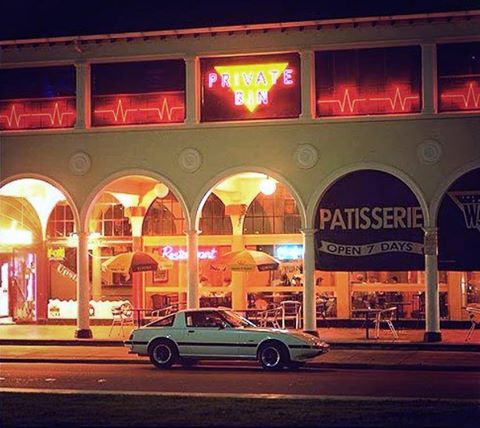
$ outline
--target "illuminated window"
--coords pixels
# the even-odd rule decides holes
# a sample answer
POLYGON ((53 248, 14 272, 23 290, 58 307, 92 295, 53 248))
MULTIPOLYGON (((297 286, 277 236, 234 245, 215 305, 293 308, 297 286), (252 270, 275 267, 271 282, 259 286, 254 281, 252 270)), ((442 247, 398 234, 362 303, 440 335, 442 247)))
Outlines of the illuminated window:
POLYGON ((47 225, 47 239, 51 239, 70 236, 74 231, 74 222, 73 213, 71 208, 67 202, 59 202, 54 208, 51 213, 47 225))
POLYGON ((71 66, 64 66, 60 67, 25 68, 17 69, 6 69, 0 70, 0 130, 50 129, 55 128, 70 128, 74 126, 76 118, 75 92, 76 88, 75 77, 75 68, 71 66))
POLYGON ((221 200, 216 195, 212 193, 208 198, 202 210, 202 216, 200 219, 200 230, 202 231, 202 235, 232 235, 232 226, 230 217, 225 215, 225 206, 221 200))
POLYGON ((116 126, 150 124, 181 123, 185 117, 185 64, 183 60, 167 60, 163 61, 152 61, 102 64, 92 64, 92 126, 116 126))
POLYGON ((318 117, 417 113, 421 111, 421 51, 419 45, 409 47, 398 47, 327 51, 319 51, 315 53, 316 103, 316 110, 318 117))
POLYGON ((100 233, 103 236, 109 237, 113 236, 117 237, 132 236, 130 221, 125 215, 125 207, 117 201, 114 197, 108 194, 104 194, 95 206, 95 211, 98 213, 96 217, 97 219, 97 226, 96 231, 100 233))
POLYGON ((146 214, 143 225, 142 233, 146 236, 164 236, 183 235, 185 228, 185 219, 182 208, 180 204, 171 192, 163 199, 157 198, 150 206, 146 214))
POLYGON ((244 234, 275 234, 298 233, 301 225, 300 216, 294 199, 289 193, 285 187, 278 183, 276 191, 271 195, 267 196, 260 192, 249 207, 244 222, 244 234))
POLYGON ((443 44, 437 47, 439 110, 440 112, 455 111, 480 111, 480 42, 469 43, 443 44))
POLYGON ((300 95, 300 61, 298 53, 286 54, 207 58, 201 59, 202 92, 201 97, 201 121, 219 121, 265 119, 296 118, 300 115, 301 108, 300 95))

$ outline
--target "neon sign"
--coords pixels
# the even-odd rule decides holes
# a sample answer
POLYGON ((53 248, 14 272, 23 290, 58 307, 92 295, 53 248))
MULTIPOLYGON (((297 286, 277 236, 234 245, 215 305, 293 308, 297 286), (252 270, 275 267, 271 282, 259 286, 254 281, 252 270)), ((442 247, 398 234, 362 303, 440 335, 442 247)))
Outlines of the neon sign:
POLYGON ((95 96, 93 99, 92 120, 94 126, 130 125, 136 124, 177 123, 184 122, 184 91, 177 91, 171 92, 140 94, 95 96))
POLYGON ((440 111, 480 110, 480 83, 474 82, 470 82, 459 87, 456 85, 444 85, 442 88, 442 92, 440 95, 440 111), (455 87, 451 88, 451 86, 457 86, 455 89, 455 87))
POLYGON ((299 54, 284 54, 282 55, 269 55, 246 57, 224 58, 210 58, 201 60, 201 69, 203 86, 202 103, 202 121, 209 121, 298 117, 300 113, 299 54))
POLYGON ((76 114, 75 97, 61 97, 63 98, 6 100, 0 101, 0 130, 48 129, 53 128, 69 128, 75 126, 76 114))
POLYGON ((411 47, 362 49, 356 50, 328 51, 316 52, 316 90, 317 117, 386 114, 400 114, 421 112, 421 76, 420 47, 411 47))
MULTIPOLYGON (((188 259, 188 252, 182 248, 178 248, 171 246, 167 246, 162 248, 162 256, 167 258, 173 261, 180 261, 188 259)), ((203 248, 198 250, 198 259, 203 260, 215 260, 218 254, 217 248, 207 248, 209 249, 203 248)))

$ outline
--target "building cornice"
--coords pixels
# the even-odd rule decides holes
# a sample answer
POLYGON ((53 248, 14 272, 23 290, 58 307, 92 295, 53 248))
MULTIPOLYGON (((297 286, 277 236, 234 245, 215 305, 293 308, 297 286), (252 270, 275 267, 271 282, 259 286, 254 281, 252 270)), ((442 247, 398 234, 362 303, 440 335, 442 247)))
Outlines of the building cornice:
POLYGON ((304 21, 258 24, 211 27, 141 32, 134 32, 73 36, 20 39, 0 41, 0 48, 15 47, 30 45, 42 45, 71 44, 77 46, 84 44, 141 39, 145 40, 188 37, 197 37, 201 35, 209 35, 242 33, 297 30, 331 28, 367 25, 407 23, 411 25, 416 23, 447 22, 455 20, 480 19, 480 10, 469 10, 467 11, 416 14, 349 18, 304 21))

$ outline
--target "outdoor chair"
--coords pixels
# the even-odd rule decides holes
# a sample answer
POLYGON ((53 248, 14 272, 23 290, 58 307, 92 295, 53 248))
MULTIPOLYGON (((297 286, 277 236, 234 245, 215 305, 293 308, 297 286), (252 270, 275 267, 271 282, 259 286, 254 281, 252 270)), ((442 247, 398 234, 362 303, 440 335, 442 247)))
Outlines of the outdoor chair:
POLYGON ((125 303, 117 307, 113 307, 111 311, 112 311, 112 322, 110 330, 108 336, 110 336, 112 332, 115 325, 118 325, 120 328, 118 334, 119 336, 120 334, 124 335, 124 331, 123 327, 129 325, 134 326, 133 306, 129 303, 125 303))
POLYGON ((465 341, 468 341, 471 337, 476 327, 476 326, 480 324, 480 305, 471 305, 473 306, 468 306, 467 305, 466 310, 469 315, 470 321, 471 321, 471 325, 468 331, 466 336, 465 341))
POLYGON ((393 322, 397 308, 394 306, 382 310, 377 313, 374 321, 375 325, 376 339, 379 339, 381 324, 386 323, 393 335, 394 340, 399 338, 399 337, 394 327, 393 322))
POLYGON ((287 319, 288 320, 293 320, 295 329, 301 328, 302 320, 302 306, 300 302, 296 301, 287 300, 280 302, 281 312, 281 321, 282 329, 285 329, 287 319))
POLYGON ((279 320, 281 316, 282 307, 278 306, 276 307, 270 308, 260 312, 258 314, 259 319, 258 324, 261 327, 268 327, 270 323, 273 328, 280 328, 279 320))

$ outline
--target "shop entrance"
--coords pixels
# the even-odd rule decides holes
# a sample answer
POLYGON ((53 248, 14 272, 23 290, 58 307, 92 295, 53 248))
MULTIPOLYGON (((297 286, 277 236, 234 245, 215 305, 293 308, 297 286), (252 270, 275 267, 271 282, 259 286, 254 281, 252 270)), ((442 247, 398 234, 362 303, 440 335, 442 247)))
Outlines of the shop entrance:
POLYGON ((9 288, 8 286, 9 282, 8 278, 9 266, 8 262, 4 259, 0 259, 0 318, 5 318, 9 317, 9 288))

